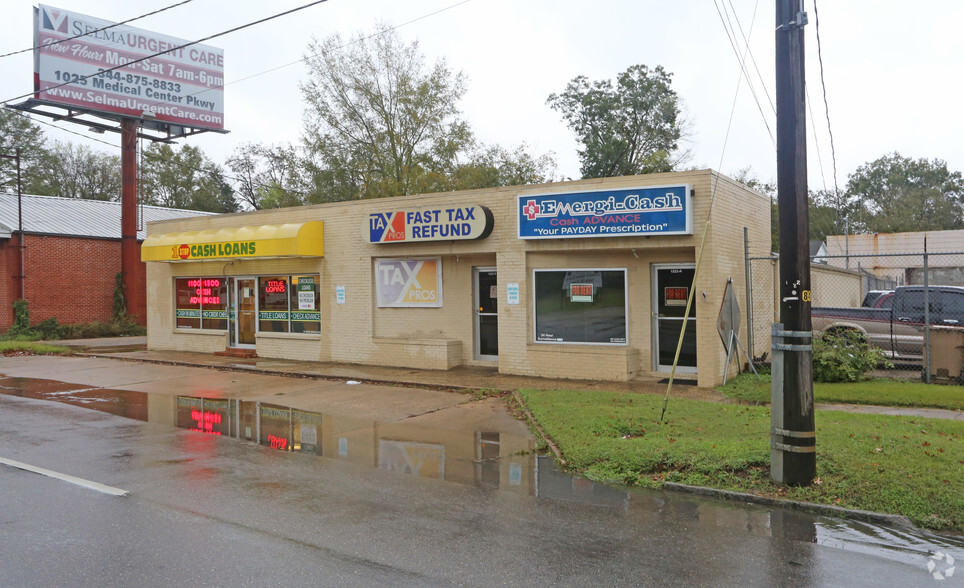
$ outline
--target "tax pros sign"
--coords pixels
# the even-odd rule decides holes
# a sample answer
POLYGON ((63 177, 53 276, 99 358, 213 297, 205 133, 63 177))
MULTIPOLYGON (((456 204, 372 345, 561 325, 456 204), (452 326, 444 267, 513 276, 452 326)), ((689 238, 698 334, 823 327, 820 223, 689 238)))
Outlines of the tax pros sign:
POLYGON ((34 11, 34 98, 48 103, 116 116, 153 119, 181 126, 220 131, 224 131, 223 73, 224 59, 222 50, 172 37, 40 4, 34 11))

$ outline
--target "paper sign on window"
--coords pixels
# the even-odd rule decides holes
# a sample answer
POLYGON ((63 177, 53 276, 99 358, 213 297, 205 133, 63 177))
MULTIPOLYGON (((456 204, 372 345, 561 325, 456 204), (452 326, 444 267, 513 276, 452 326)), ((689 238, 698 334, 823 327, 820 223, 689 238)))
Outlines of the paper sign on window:
POLYGON ((570 283, 570 302, 593 302, 593 284, 589 283, 570 283))
POLYGON ((664 290, 664 294, 665 306, 686 306, 688 295, 688 287, 666 287, 664 290))

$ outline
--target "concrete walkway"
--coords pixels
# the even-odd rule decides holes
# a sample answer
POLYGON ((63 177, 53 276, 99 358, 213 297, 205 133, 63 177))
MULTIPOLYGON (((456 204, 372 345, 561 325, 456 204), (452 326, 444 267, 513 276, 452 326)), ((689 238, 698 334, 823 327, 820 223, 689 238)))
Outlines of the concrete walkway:
MULTIPOLYGON (((323 362, 314 362, 280 359, 255 358, 245 359, 182 351, 150 351, 146 349, 146 337, 121 337, 113 338, 56 341, 51 343, 70 347, 79 353, 92 356, 164 364, 241 371, 260 374, 335 380, 351 380, 377 385, 459 392, 485 390, 507 392, 522 389, 579 389, 666 395, 666 381, 642 378, 626 382, 613 382, 589 380, 569 380, 500 374, 494 366, 458 366, 449 370, 429 370, 323 362)), ((964 412, 951 410, 846 404, 816 404, 816 410, 948 419, 964 421, 964 412)), ((675 383, 670 397, 726 402, 727 398, 717 390, 675 383)))

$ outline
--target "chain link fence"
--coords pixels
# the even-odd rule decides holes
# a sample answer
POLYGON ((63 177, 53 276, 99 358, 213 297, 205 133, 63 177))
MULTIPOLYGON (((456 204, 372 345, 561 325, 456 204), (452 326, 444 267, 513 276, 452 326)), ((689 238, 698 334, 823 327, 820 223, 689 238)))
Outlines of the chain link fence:
MULTIPOLYGON (((880 364, 875 375, 964 385, 964 252, 857 253, 827 254, 822 250, 811 258, 811 317, 815 333, 849 334, 881 350, 889 362, 880 364)), ((747 336, 748 348, 755 364, 764 367, 768 364, 771 351, 771 324, 779 321, 779 256, 751 257, 746 254, 747 293, 747 336)))

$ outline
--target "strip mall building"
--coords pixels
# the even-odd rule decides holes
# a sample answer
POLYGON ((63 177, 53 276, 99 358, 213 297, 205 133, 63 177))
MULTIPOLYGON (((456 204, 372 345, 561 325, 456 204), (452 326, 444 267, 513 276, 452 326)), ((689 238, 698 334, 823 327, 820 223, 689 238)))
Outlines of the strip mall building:
POLYGON ((744 309, 744 226, 756 255, 769 253, 771 208, 767 198, 715 172, 697 171, 345 202, 149 223, 141 255, 147 266, 148 348, 215 353, 232 348, 266 357, 446 370, 461 365, 494 366, 502 373, 574 379, 617 380, 666 377, 672 369, 701 242, 706 234, 703 258, 695 284, 690 320, 683 337, 676 377, 696 378, 702 387, 722 381, 727 353, 717 326, 728 281, 744 309))

